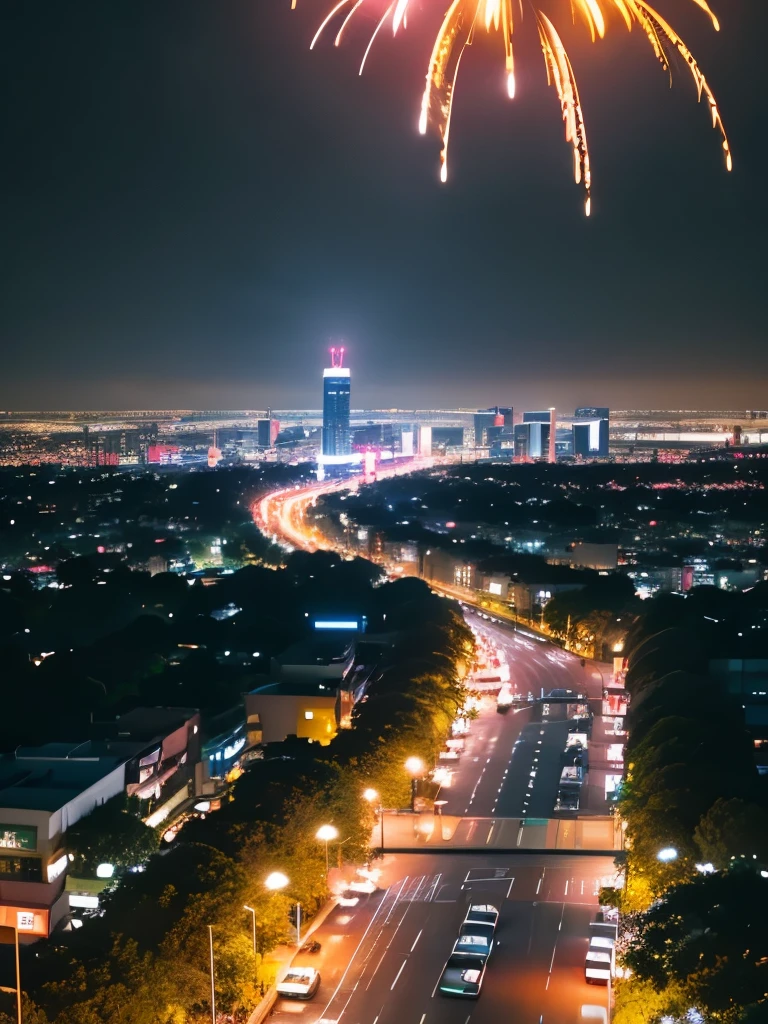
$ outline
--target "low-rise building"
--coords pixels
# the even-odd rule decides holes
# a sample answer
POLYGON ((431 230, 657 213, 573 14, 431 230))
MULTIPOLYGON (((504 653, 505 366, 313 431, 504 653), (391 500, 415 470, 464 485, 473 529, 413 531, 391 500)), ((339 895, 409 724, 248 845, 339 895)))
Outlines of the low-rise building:
POLYGON ((70 899, 64 889, 69 862, 66 844, 67 830, 96 807, 125 790, 126 758, 115 754, 99 756, 88 750, 73 750, 68 744, 49 744, 39 748, 23 750, 0 759, 0 924, 16 927, 22 940, 46 937, 67 919, 70 899))

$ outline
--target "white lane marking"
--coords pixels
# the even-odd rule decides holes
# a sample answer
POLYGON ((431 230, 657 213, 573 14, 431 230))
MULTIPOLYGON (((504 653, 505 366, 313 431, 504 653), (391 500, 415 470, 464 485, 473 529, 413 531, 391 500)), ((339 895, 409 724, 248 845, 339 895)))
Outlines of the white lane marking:
POLYGON ((511 892, 513 884, 514 884, 515 878, 513 877, 510 882, 507 893, 507 900, 510 896, 511 892))
POLYGON ((569 880, 566 880, 565 884, 565 888, 564 895, 568 895, 569 884, 569 880))
POLYGON ((405 966, 407 961, 403 961, 403 963, 400 968, 391 986, 391 991, 393 990, 405 966))
POLYGON ((523 834, 524 829, 521 825, 518 832, 516 844, 519 848, 523 834))
POLYGON ((383 952, 375 968, 372 973, 369 981, 366 987, 366 991, 368 990, 375 979, 376 975, 381 964, 387 953, 388 946, 383 952))
POLYGON ((424 1022, 426 1018, 426 1014, 425 1012, 422 1016, 420 1021, 419 1024, 424 1024, 424 1022))
POLYGON ((536 891, 537 895, 540 891, 543 880, 543 874, 542 876, 539 880, 536 891))
POLYGON ((441 974, 436 982, 431 995, 431 998, 434 998, 439 984, 440 978, 441 976, 442 978, 442 972, 441 970, 441 974))
POLYGON ((414 941, 410 950, 410 952, 414 952, 413 951, 420 938, 423 931, 423 930, 424 929, 420 930, 414 941))
POLYGON ((396 896, 392 906, 383 924, 387 924, 396 906, 403 889, 405 885, 408 880, 409 876, 406 875, 396 896))
POLYGON ((385 895, 364 932, 352 956, 349 960, 340 980, 321 1016, 325 1016, 341 988, 350 969, 371 928, 372 928, 389 892, 389 888, 385 891, 385 895))
POLYGON ((485 844, 488 845, 491 839, 495 826, 495 821, 491 826, 490 828, 486 839, 485 844))
POLYGON ((428 902, 434 899, 435 894, 436 894, 440 879, 442 877, 442 873, 438 873, 426 897, 426 901, 428 902))

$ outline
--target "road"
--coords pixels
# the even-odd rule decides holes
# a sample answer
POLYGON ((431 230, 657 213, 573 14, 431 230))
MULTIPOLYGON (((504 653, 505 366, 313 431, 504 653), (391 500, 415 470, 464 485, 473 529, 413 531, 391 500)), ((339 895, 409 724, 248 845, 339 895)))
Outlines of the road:
MULTIPOLYGON (((527 699, 504 715, 496 713, 495 700, 487 699, 466 740, 465 748, 453 774, 450 787, 441 791, 440 798, 448 801, 443 809, 445 814, 485 817, 551 817, 555 803, 561 768, 560 756, 565 744, 569 723, 556 715, 564 708, 553 704, 547 717, 542 714, 542 704, 527 701, 529 692, 537 698, 553 689, 568 688, 587 694, 595 714, 599 717, 605 667, 589 662, 582 667, 580 659, 530 632, 500 622, 495 624, 467 607, 464 613, 469 624, 490 639, 497 648, 503 651, 510 670, 512 689, 527 699)), ((605 803, 592 793, 592 812, 605 813, 605 803)))
POLYGON ((366 898, 355 908, 338 908, 315 933, 322 945, 321 953, 303 956, 298 962, 317 966, 323 981, 312 1002, 278 1001, 271 1022, 342 1022, 346 1024, 497 1024, 508 1020, 520 1024, 579 1024, 584 1006, 607 1006, 607 989, 587 985, 582 972, 590 921, 595 915, 599 885, 610 884, 615 871, 610 857, 453 855, 449 857, 419 854, 386 857, 383 865, 388 887, 366 898), (470 900, 495 904, 501 911, 497 932, 498 944, 490 959, 481 995, 477 1001, 442 997, 435 989, 470 900))
MULTIPOLYGON (((590 921, 595 915, 599 886, 615 884, 616 871, 612 857, 562 854, 424 853, 384 855, 382 889, 350 908, 337 907, 315 933, 322 945, 320 953, 301 955, 296 962, 318 967, 322 977, 320 989, 312 1001, 278 1000, 270 1021, 315 1024, 496 1024, 572 1024, 599 1019, 607 1006, 607 990, 585 984, 583 967, 590 921), (479 1000, 448 999, 435 990, 470 899, 493 903, 501 909, 498 937, 479 1000)), ((470 829, 474 818, 552 817, 568 723, 558 715, 562 707, 551 703, 548 717, 535 699, 548 690, 568 688, 587 694, 593 712, 599 716, 605 668, 570 655, 532 632, 487 618, 465 607, 466 620, 502 650, 510 667, 512 688, 526 699, 504 716, 495 711, 495 701, 487 700, 472 727, 449 786, 441 790, 445 816, 464 816, 470 829)), ((265 497, 254 509, 254 518, 264 531, 306 551, 326 545, 307 518, 307 511, 317 495, 340 485, 334 483, 265 497)), ((601 787, 595 786, 586 801, 589 812, 605 813, 601 787)))

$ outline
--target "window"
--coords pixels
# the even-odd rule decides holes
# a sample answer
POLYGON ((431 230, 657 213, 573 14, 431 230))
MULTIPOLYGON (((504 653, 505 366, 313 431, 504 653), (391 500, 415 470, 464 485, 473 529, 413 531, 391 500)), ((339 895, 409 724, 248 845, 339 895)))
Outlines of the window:
POLYGON ((18 881, 43 882, 41 859, 36 857, 14 856, 5 855, 0 857, 0 879, 8 881, 18 881))
POLYGON ((305 720, 313 720, 314 718, 314 712, 312 711, 305 711, 304 714, 305 720))

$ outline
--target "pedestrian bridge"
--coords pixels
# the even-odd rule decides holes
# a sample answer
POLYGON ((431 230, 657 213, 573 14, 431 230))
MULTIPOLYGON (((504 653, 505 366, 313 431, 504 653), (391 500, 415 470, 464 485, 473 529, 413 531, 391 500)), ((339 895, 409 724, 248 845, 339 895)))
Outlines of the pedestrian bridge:
POLYGON ((372 835, 372 845, 388 852, 403 852, 421 850, 437 851, 536 852, 559 852, 571 854, 613 854, 623 850, 623 834, 618 820, 610 816, 593 816, 568 819, 560 818, 521 818, 465 817, 435 814, 431 811, 422 813, 383 811, 372 835))

